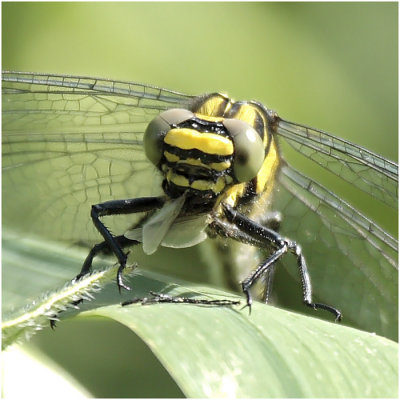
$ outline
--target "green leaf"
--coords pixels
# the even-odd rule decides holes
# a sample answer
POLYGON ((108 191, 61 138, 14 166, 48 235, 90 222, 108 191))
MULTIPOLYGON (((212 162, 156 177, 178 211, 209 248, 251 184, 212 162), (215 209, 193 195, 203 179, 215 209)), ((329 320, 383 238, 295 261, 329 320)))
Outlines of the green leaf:
POLYGON ((86 312, 85 316, 104 316, 124 324, 144 340, 188 397, 347 397, 397 397, 397 345, 389 340, 339 325, 295 314, 256 303, 249 317, 246 310, 167 304, 146 307, 138 305, 123 308, 116 305, 101 308, 86 312))
MULTIPOLYGON (((90 369, 100 368, 104 375, 96 376, 97 381, 104 379, 112 371, 123 374, 118 360, 108 364, 107 353, 117 351, 117 347, 128 348, 138 335, 154 354, 186 396, 195 397, 397 397, 397 344, 387 339, 338 324, 296 314, 259 303, 255 303, 250 316, 247 308, 236 307, 221 307, 181 304, 134 305, 123 307, 119 303, 133 296, 144 297, 152 290, 176 296, 240 299, 240 297, 208 287, 195 286, 181 282, 178 286, 172 278, 140 271, 128 280, 133 292, 119 295, 115 284, 106 286, 92 302, 84 302, 79 311, 61 313, 59 327, 50 337, 43 335, 47 342, 53 340, 68 353, 76 349, 80 359, 86 359, 85 350, 95 338, 85 337, 85 330, 62 341, 62 330, 68 319, 74 320, 77 312, 81 321, 94 321, 93 317, 104 317, 121 324, 130 330, 131 335, 106 337, 106 349, 98 348, 97 352, 101 362, 93 355, 90 369)), ((45 253, 38 251, 35 258, 31 253, 29 264, 21 265, 19 270, 28 282, 36 275, 36 280, 41 281, 37 268, 40 264, 40 255, 45 253)), ((139 372, 146 360, 136 355, 130 359, 131 368, 139 372)), ((4 279, 5 296, 13 287, 12 280, 4 279)), ((6 262, 12 256, 13 252, 9 249, 5 252, 6 262)), ((70 260, 71 265, 79 261, 79 257, 75 254, 70 260)), ((61 252, 66 259, 71 256, 71 252, 61 252)), ((135 388, 130 388, 129 396, 135 396, 135 388)), ((79 362, 75 359, 73 368, 78 367, 79 362)), ((146 379, 153 379, 150 371, 146 379)), ((96 397, 105 397, 100 393, 96 393, 96 397)), ((81 383, 86 379, 79 375, 81 383)))

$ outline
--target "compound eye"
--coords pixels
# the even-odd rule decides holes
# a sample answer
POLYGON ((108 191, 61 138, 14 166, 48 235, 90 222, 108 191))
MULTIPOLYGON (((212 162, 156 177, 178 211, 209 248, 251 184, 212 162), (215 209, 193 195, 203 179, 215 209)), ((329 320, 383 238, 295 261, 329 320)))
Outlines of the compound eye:
POLYGON ((265 153, 262 139, 255 129, 245 122, 241 120, 233 119, 227 119, 222 122, 228 131, 233 141, 235 150, 234 154, 233 169, 234 174, 238 182, 247 182, 254 178, 258 173, 264 161, 265 153))
POLYGON ((193 117, 194 115, 191 111, 183 109, 172 109, 163 112, 152 120, 147 127, 143 137, 145 154, 152 163, 157 166, 161 160, 163 149, 163 141, 166 134, 173 126, 181 123, 193 117))

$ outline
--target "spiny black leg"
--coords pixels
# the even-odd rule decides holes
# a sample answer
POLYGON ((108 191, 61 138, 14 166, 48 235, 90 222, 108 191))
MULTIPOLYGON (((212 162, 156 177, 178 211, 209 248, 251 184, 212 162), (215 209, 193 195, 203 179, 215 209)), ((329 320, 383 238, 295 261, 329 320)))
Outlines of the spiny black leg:
POLYGON ((146 297, 141 299, 137 298, 120 303, 123 307, 132 304, 140 303, 143 305, 163 303, 189 304, 201 305, 210 306, 225 306, 236 305, 240 304, 240 301, 229 300, 225 299, 218 299, 212 300, 183 297, 178 296, 176 297, 170 296, 166 294, 158 293, 150 291, 152 297, 148 298, 146 297))
MULTIPOLYGON (((238 241, 258 247, 262 247, 265 246, 265 238, 259 238, 251 236, 233 223, 224 221, 215 216, 211 225, 211 226, 219 235, 229 237, 238 241)), ((272 264, 268 263, 268 266, 262 268, 266 262, 264 262, 253 272, 257 276, 250 275, 246 280, 242 282, 242 290, 246 297, 246 304, 244 307, 249 307, 249 314, 251 314, 252 297, 250 292, 250 288, 261 275, 271 270, 274 265, 272 260, 272 264)), ((272 220, 277 223, 277 216, 275 213, 272 220)), ((268 294, 267 292, 266 301, 268 298, 268 294)), ((267 289, 268 291, 269 285, 267 289)))
POLYGON ((263 247, 265 241, 263 240, 257 239, 251 236, 244 232, 235 225, 229 222, 220 219, 216 217, 214 217, 212 222, 210 226, 218 235, 236 240, 243 243, 252 245, 258 247, 263 247))
POLYGON ((249 314, 251 309, 252 299, 250 292, 251 286, 264 274, 268 271, 281 256, 287 252, 287 246, 283 246, 283 247, 274 252, 267 260, 260 263, 258 267, 251 273, 251 275, 242 282, 242 289, 247 298, 247 305, 249 308, 249 314))
POLYGON ((93 223, 99 232, 100 232, 111 251, 115 254, 120 264, 121 265, 125 266, 127 258, 127 256, 122 250, 118 243, 116 241, 111 233, 104 224, 100 221, 99 217, 105 215, 109 215, 110 208, 108 208, 108 204, 105 203, 101 204, 93 205, 91 209, 91 216, 93 223))
POLYGON ((310 279, 305 259, 303 255, 300 247, 295 242, 291 242, 289 245, 291 252, 297 256, 297 262, 300 273, 303 291, 303 300, 306 306, 310 307, 314 309, 322 309, 330 312, 335 315, 335 321, 339 321, 342 319, 342 315, 340 311, 334 307, 325 304, 312 302, 312 288, 310 279))
MULTIPOLYGON (((90 272, 93 260, 95 256, 101 253, 106 254, 111 252, 107 242, 103 241, 103 242, 96 244, 90 251, 84 262, 84 263, 80 272, 75 279, 79 279, 85 275, 90 272)), ((113 237, 113 240, 115 240, 121 248, 138 244, 139 242, 129 239, 122 235, 113 237)))
POLYGON ((142 303, 144 299, 147 299, 145 298, 132 298, 134 299, 127 300, 121 303, 121 306, 127 306, 133 304, 142 303))
MULTIPOLYGON (((75 279, 79 279, 91 271, 91 269, 92 263, 94 258, 97 254, 105 252, 109 249, 108 244, 104 241, 102 242, 97 244, 93 246, 91 250, 89 252, 84 262, 80 272, 76 277, 75 279)), ((117 240, 117 237, 113 239, 117 240)))
POLYGON ((272 230, 262 226, 251 220, 228 205, 223 204, 223 209, 228 221, 234 224, 248 235, 268 246, 272 246, 278 249, 267 260, 267 261, 259 265, 256 269, 242 284, 243 290, 246 294, 249 302, 248 290, 261 275, 275 262, 285 253, 289 251, 295 255, 297 259, 297 263, 301 277, 303 292, 303 301, 309 307, 316 309, 323 309, 328 311, 335 315, 335 320, 340 321, 342 317, 341 312, 337 309, 331 306, 324 304, 312 302, 312 291, 310 279, 306 263, 300 247, 294 242, 284 238, 272 230))
POLYGON ((127 258, 127 254, 125 254, 121 248, 128 244, 136 244, 136 241, 131 241, 123 236, 114 237, 104 224, 99 219, 104 216, 111 215, 127 214, 150 211, 162 207, 165 201, 164 197, 149 197, 143 198, 120 200, 114 200, 98 204, 92 206, 91 211, 91 216, 93 223, 99 232, 104 237, 104 242, 94 246, 89 253, 82 267, 81 271, 77 277, 78 279, 89 272, 95 255, 108 250, 115 254, 120 265, 117 276, 118 287, 128 288, 122 281, 122 271, 125 267, 127 258))
MULTIPOLYGON (((260 240, 260 239, 251 236, 232 223, 222 220, 218 217, 214 217, 210 227, 212 229, 221 236, 232 238, 243 243, 252 245, 261 248, 265 246, 265 239, 260 240)), ((274 264, 266 271, 267 278, 263 300, 267 304, 270 296, 274 273, 274 264)), ((268 224, 271 223, 276 225, 277 227, 280 223, 279 213, 270 213, 264 222, 268 224)), ((249 306, 249 315, 251 312, 251 296, 249 291, 243 291, 248 299, 246 307, 249 306)))
POLYGON ((284 246, 273 253, 267 260, 260 263, 258 267, 253 271, 251 275, 247 278, 242 283, 243 290, 247 290, 266 272, 281 256, 287 252, 287 247, 285 244, 284 246))

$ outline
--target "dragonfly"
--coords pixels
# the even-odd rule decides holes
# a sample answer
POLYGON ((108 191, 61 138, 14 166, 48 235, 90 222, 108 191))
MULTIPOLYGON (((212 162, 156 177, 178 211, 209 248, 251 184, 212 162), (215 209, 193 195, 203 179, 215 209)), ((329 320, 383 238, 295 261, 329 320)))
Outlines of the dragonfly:
MULTIPOLYGON (((254 101, 236 101, 217 93, 195 96, 144 84, 77 76, 2 72, 2 91, 3 223, 24 235, 33 234, 67 243, 85 243, 90 250, 78 277, 88 273, 96 256, 103 251, 110 251, 116 255, 122 270, 126 262, 125 245, 141 243, 146 254, 154 253, 159 246, 178 247, 193 246, 210 237, 216 242, 228 282, 239 282, 250 306, 254 293, 266 301, 270 298, 274 270, 282 265, 292 273, 300 275, 304 304, 329 311, 339 320, 340 308, 354 325, 393 337, 397 336, 397 239, 331 189, 292 166, 281 148, 289 147, 341 181, 350 183, 352 190, 363 193, 372 202, 397 209, 398 164, 364 148, 323 131, 284 119, 261 103, 254 101), (318 281, 312 292, 324 302, 312 301, 311 279, 318 281)), ((119 273, 118 285, 125 287, 119 273)))

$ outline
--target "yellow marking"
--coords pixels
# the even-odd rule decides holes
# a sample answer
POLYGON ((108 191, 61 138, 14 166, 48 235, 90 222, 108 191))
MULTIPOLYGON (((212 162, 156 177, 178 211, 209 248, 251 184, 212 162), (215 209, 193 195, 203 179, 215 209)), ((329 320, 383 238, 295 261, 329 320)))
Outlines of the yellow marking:
MULTIPOLYGON (((274 185, 276 172, 280 162, 278 150, 275 141, 268 136, 268 124, 263 114, 259 112, 257 106, 250 104, 244 104, 239 108, 233 117, 244 121, 255 127, 256 118, 260 116, 263 120, 265 129, 264 134, 264 147, 268 145, 268 140, 272 140, 268 155, 266 157, 261 168, 256 177, 257 178, 256 182, 257 182, 255 190, 256 194, 259 194, 266 190, 270 193, 274 185)), ((245 193, 241 194, 239 192, 239 197, 245 193)))
POLYGON ((240 106, 233 118, 239 119, 246 122, 252 126, 253 128, 255 125, 256 118, 259 114, 253 105, 249 104, 245 104, 241 106, 240 106))
POLYGON ((168 171, 166 176, 167 180, 173 183, 178 186, 185 187, 190 187, 188 179, 181 175, 174 174, 172 170, 168 170, 168 171))
POLYGON ((252 104, 244 104, 238 109, 236 114, 232 117, 234 118, 242 120, 250 124, 254 129, 257 117, 261 117, 265 128, 263 141, 264 149, 267 145, 269 139, 268 134, 268 122, 265 117, 263 113, 260 113, 258 107, 252 104))
POLYGON ((275 141, 272 141, 269 151, 259 172, 257 175, 257 184, 255 190, 257 194, 261 193, 265 190, 271 191, 274 185, 277 169, 280 163, 279 155, 275 141))
POLYGON ((187 158, 189 159, 179 160, 178 163, 186 164, 203 167, 208 169, 212 169, 216 171, 221 171, 225 170, 231 166, 231 164, 229 161, 217 163, 212 163, 206 164, 202 163, 200 159, 187 158))
MULTIPOLYGON (((277 146, 273 139, 268 134, 268 122, 263 114, 256 105, 250 104, 243 104, 237 110, 235 114, 229 117, 242 120, 254 127, 258 118, 262 118, 265 129, 263 141, 264 148, 266 148, 269 140, 272 140, 268 154, 264 161, 262 166, 256 177, 256 186, 254 189, 259 198, 263 199, 264 203, 269 199, 275 184, 276 176, 280 163, 280 158, 277 146)), ((210 187, 208 182, 202 187, 209 187, 216 193, 220 193, 215 204, 214 209, 217 215, 223 216, 221 203, 225 203, 233 207, 236 207, 241 198, 245 195, 249 182, 245 182, 231 186, 232 180, 230 176, 220 177, 214 186, 210 187)), ((204 101, 195 112, 200 118, 210 121, 221 121, 223 116, 232 108, 233 101, 229 100, 227 96, 216 94, 204 101)), ((194 165, 200 165, 198 160, 183 160, 181 161, 194 165)), ((215 170, 222 171, 223 169, 218 169, 214 163, 208 165, 215 170)), ((187 142, 197 143, 197 136, 193 137, 187 142)), ((203 184, 199 181, 192 185, 200 188, 203 184)), ((184 148, 179 142, 176 147, 184 148)), ((215 154, 223 154, 219 149, 215 154)), ((205 152, 210 151, 200 149, 205 152)), ((196 144, 195 148, 198 148, 196 144)))
POLYGON ((208 154, 215 154, 223 156, 232 155, 234 150, 232 141, 228 138, 216 134, 208 133, 201 133, 192 129, 183 128, 181 129, 176 128, 169 131, 164 138, 164 142, 172 146, 174 146, 184 150, 196 149, 208 154))
POLYGON ((195 180, 190 186, 191 188, 202 191, 211 190, 215 193, 218 194, 223 190, 226 184, 225 178, 223 176, 219 177, 215 183, 205 180, 195 180))
POLYGON ((232 164, 228 161, 224 161, 226 162, 214 163, 210 163, 211 168, 217 171, 222 171, 229 168, 231 165, 232 164))
POLYGON ((231 166, 231 162, 228 161, 216 163, 212 163, 206 164, 202 163, 200 159, 186 158, 188 159, 180 159, 178 156, 166 151, 164 151, 164 156, 166 157, 167 161, 172 162, 179 164, 186 164, 203 167, 208 169, 212 169, 216 171, 222 171, 227 169, 231 166))
POLYGON ((183 187, 189 187, 193 189, 201 191, 205 191, 210 190, 217 194, 218 194, 223 190, 226 185, 226 181, 224 176, 219 177, 215 183, 211 181, 207 180, 199 179, 194 181, 190 185, 187 178, 181 175, 173 173, 172 169, 169 169, 166 174, 167 180, 178 186, 183 187))
POLYGON ((222 176, 218 178, 216 182, 213 186, 213 189, 214 193, 218 194, 219 193, 223 190, 227 183, 225 178, 227 177, 222 176))
POLYGON ((214 117, 221 117, 231 108, 232 102, 226 95, 219 94, 215 94, 207 99, 201 105, 194 113, 199 114, 199 117, 203 118, 203 116, 207 116, 207 118, 214 117))
MULTIPOLYGON (((275 142, 273 140, 268 154, 257 176, 257 184, 255 190, 256 194, 260 194, 264 197, 269 197, 271 194, 275 183, 277 170, 280 164, 280 161, 277 147, 275 142)), ((218 216, 224 215, 220 204, 223 203, 227 204, 232 207, 236 207, 239 201, 244 195, 247 188, 248 182, 244 182, 232 186, 219 196, 216 202, 214 209, 218 216)))
POLYGON ((205 180, 199 180, 201 179, 193 181, 193 182, 190 186, 191 188, 202 191, 211 190, 212 190, 214 185, 212 182, 205 180))
POLYGON ((177 155, 170 153, 166 151, 164 151, 164 155, 166 158, 168 162, 179 162, 180 160, 180 159, 177 155))
POLYGON ((214 208, 218 216, 223 215, 223 212, 221 206, 221 202, 229 205, 232 207, 236 207, 238 201, 244 194, 246 190, 247 184, 246 182, 238 184, 232 186, 222 193, 218 198, 216 202, 216 206, 214 208))

